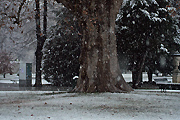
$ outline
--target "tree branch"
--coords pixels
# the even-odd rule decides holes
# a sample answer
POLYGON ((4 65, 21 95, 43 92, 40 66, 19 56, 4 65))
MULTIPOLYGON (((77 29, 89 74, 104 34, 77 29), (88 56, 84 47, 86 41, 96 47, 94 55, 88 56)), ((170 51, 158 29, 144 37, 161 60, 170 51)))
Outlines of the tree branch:
MULTIPOLYGON (((46 40, 47 34, 47 0, 44 0, 44 16, 43 27, 43 31, 44 37, 46 40)), ((43 42, 43 44, 44 44, 44 43, 43 42)))
POLYGON ((15 20, 14 24, 19 24, 20 22, 19 18, 20 20, 20 13, 24 4, 26 1, 27 0, 23 0, 23 1, 20 6, 17 14, 16 21, 15 20))
POLYGON ((54 0, 58 2, 56 3, 61 3, 66 7, 70 9, 74 8, 73 7, 73 4, 71 4, 75 2, 75 0, 54 0))
POLYGON ((86 4, 84 3, 88 1, 78 0, 54 0, 57 1, 59 3, 61 3, 68 9, 76 15, 78 13, 79 13, 80 10, 81 12, 83 7, 82 6, 86 4))

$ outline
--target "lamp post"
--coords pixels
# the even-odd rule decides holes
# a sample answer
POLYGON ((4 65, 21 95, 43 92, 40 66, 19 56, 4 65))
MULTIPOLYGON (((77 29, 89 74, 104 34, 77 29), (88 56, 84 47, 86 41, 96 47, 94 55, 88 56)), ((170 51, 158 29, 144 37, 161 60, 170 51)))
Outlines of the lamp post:
POLYGON ((175 83, 180 83, 180 70, 178 69, 180 60, 180 54, 177 50, 173 55, 174 59, 174 63, 173 63, 175 67, 173 71, 173 78, 172 82, 175 83))

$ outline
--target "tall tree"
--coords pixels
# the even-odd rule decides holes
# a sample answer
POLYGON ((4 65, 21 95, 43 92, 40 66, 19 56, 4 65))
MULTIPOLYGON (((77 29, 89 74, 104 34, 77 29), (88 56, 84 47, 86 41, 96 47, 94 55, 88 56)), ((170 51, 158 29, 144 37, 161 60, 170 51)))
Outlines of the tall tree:
POLYGON ((7 73, 11 73, 12 71, 12 64, 10 62, 11 58, 9 54, 8 56, 8 53, 5 51, 1 51, 0 49, 0 74, 4 74, 3 75, 5 79, 5 74, 7 73))
POLYGON ((23 59, 30 60, 31 60, 35 57, 33 57, 30 55, 29 55, 31 47, 32 46, 36 43, 35 35, 34 19, 34 1, 29 0, 25 0, 27 1, 25 3, 24 0, 1 0, 0 3, 0 49, 6 51, 7 53, 11 53, 11 57, 12 59, 16 59, 25 60, 23 59), (20 7, 18 7, 22 5, 24 6, 20 7), (28 55, 28 59, 27 57, 28 55))
POLYGON ((36 4, 36 18, 35 16, 36 22, 36 30, 37 42, 37 46, 35 54, 36 56, 36 81, 34 86, 37 87, 38 87, 42 86, 42 82, 41 78, 42 70, 41 70, 42 68, 41 63, 43 54, 42 51, 44 44, 45 41, 47 37, 47 31, 46 33, 47 29, 47 0, 44 0, 44 12, 43 27, 43 33, 41 32, 40 17, 40 4, 39 0, 35 0, 36 4))
POLYGON ((82 42, 80 60, 80 72, 78 81, 74 91, 81 92, 112 92, 131 91, 132 89, 125 81, 120 70, 117 58, 116 40, 115 31, 115 22, 116 16, 118 12, 122 2, 122 0, 90 0, 92 1, 86 0, 56 0, 57 2, 61 3, 70 10, 76 15, 82 28, 81 35, 82 33, 82 42))
POLYGON ((133 87, 136 87, 141 81, 141 75, 144 64, 146 63, 146 65, 149 69, 150 72, 153 68, 152 66, 157 63, 160 56, 160 51, 161 45, 163 45, 168 48, 173 48, 175 45, 174 39, 177 33, 173 18, 169 15, 168 8, 167 9, 168 3, 166 0, 153 0, 155 1, 149 0, 127 0, 124 5, 120 11, 119 17, 117 20, 117 25, 118 25, 117 29, 118 43, 119 51, 121 51, 125 53, 128 57, 133 76, 133 87))
POLYGON ((169 11, 170 12, 172 17, 176 18, 177 21, 176 22, 177 27, 179 35, 177 36, 176 41, 179 45, 180 43, 180 1, 178 0, 170 0, 170 4, 171 3, 169 7, 170 8, 169 11))

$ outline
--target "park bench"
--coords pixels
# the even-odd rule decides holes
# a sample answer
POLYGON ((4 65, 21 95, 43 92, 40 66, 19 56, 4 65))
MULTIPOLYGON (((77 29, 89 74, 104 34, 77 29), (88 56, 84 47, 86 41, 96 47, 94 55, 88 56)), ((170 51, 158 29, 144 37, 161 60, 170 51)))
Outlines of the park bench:
POLYGON ((168 78, 157 78, 159 79, 154 79, 154 81, 159 87, 160 90, 161 88, 161 92, 166 92, 167 89, 176 90, 180 90, 180 83, 171 83, 171 82, 166 79, 168 78))
POLYGON ((155 81, 153 82, 158 83, 167 83, 171 82, 166 79, 168 78, 158 78, 153 80, 155 81))
POLYGON ((166 89, 170 89, 170 85, 169 87, 170 84, 166 84, 171 82, 166 79, 168 78, 156 78, 158 79, 154 79, 154 81, 159 87, 160 90, 161 88, 161 92, 166 92, 166 89))
POLYGON ((162 92, 166 92, 167 89, 176 90, 180 90, 180 83, 155 83, 159 86, 159 90, 160 88, 162 92))
POLYGON ((12 84, 18 84, 16 83, 20 80, 18 79, 12 79, 10 80, 14 83, 12 84))

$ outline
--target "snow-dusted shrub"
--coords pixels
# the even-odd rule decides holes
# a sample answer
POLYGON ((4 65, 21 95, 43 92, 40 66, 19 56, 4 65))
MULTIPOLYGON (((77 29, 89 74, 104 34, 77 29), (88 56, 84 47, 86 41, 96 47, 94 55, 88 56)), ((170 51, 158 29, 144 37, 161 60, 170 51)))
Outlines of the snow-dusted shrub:
POLYGON ((51 27, 50 36, 46 43, 44 48, 43 67, 43 74, 45 75, 45 79, 50 82, 51 82, 56 85, 61 86, 74 86, 76 82, 73 78, 74 76, 78 76, 79 72, 79 67, 80 43, 80 37, 78 34, 78 25, 76 20, 69 12, 66 8, 63 8, 59 10, 61 11, 55 11, 57 18, 57 22, 55 26, 51 27))

